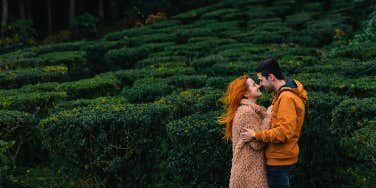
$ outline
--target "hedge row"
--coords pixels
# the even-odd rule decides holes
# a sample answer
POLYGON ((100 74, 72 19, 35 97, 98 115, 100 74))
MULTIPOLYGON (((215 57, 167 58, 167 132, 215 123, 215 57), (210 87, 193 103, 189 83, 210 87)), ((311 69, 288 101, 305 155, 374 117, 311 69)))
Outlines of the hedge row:
POLYGON ((0 99, 0 108, 3 109, 22 111, 42 116, 44 116, 48 114, 48 109, 54 107, 56 103, 56 101, 66 98, 66 96, 65 92, 33 92, 29 93, 22 93, 14 95, 9 96, 5 96, 1 98, 0 99))
POLYGON ((63 66, 48 66, 44 67, 36 68, 22 69, 12 70, 0 72, 0 88, 4 88, 9 89, 14 88, 18 88, 25 85, 30 84, 34 84, 42 82, 61 82, 68 81, 70 77, 69 76, 67 67, 63 66))
POLYGON ((103 75, 98 75, 93 78, 83 79, 73 82, 66 82, 59 85, 57 89, 60 90, 65 91, 68 97, 72 99, 83 98, 94 98, 102 96, 113 95, 120 91, 122 84, 121 86, 121 81, 113 75, 107 74, 103 75))
POLYGON ((66 173, 71 174, 74 169, 80 169, 79 177, 89 176, 101 179, 100 184, 95 186, 107 186, 112 187, 123 186, 132 187, 142 185, 150 185, 152 182, 151 176, 155 175, 153 171, 161 160, 161 141, 166 135, 164 125, 168 120, 170 115, 168 107, 161 105, 152 104, 134 105, 98 105, 80 108, 61 112, 42 120, 39 124, 43 134, 43 142, 46 146, 54 159, 64 161, 66 173))
POLYGON ((220 112, 210 112, 203 114, 196 114, 173 121, 167 124, 167 131, 169 142, 171 147, 169 151, 167 161, 166 160, 168 171, 171 173, 167 180, 169 182, 173 185, 180 187, 227 187, 230 174, 231 158, 231 143, 224 140, 222 135, 224 127, 217 124, 216 121, 216 117, 220 115, 220 112))
POLYGON ((155 100, 170 93, 174 90, 179 89, 177 90, 192 88, 199 88, 204 86, 206 81, 206 76, 196 75, 178 75, 174 76, 165 78, 157 78, 149 77, 137 80, 133 83, 132 87, 125 87, 122 92, 124 96, 126 96, 127 100, 131 102, 150 102, 155 100))
POLYGON ((221 106, 220 102, 218 101, 222 94, 222 91, 220 90, 207 87, 208 88, 192 89, 186 90, 178 92, 176 91, 169 95, 163 97, 157 102, 170 106, 171 110, 173 113, 175 118, 178 118, 196 113, 204 113, 209 111, 215 109, 219 110, 221 106))
POLYGON ((346 96, 363 98, 375 96, 373 95, 376 90, 375 78, 371 77, 363 77, 356 79, 349 79, 337 74, 326 75, 319 73, 303 73, 292 76, 295 79, 302 81, 307 89, 311 91, 334 92, 338 95, 346 95, 346 96))
MULTIPOLYGON (((30 165, 34 165, 41 162, 47 158, 46 153, 42 148, 41 144, 40 135, 37 125, 38 123, 38 119, 32 115, 24 112, 4 110, 0 110, 0 135, 1 141, 14 142, 13 146, 9 148, 4 157, 10 158, 9 165, 21 165, 25 166, 30 165)), ((0 168, 5 168, 4 164, 0 164, 0 168)))

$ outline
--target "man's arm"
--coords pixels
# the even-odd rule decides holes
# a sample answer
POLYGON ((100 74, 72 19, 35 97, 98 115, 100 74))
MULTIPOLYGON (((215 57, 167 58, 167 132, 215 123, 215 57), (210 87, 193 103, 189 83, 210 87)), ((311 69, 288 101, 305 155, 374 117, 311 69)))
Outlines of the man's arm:
POLYGON ((255 133, 255 136, 256 140, 264 142, 279 143, 284 143, 288 141, 293 135, 295 131, 296 127, 297 119, 296 107, 295 102, 293 96, 286 95, 280 97, 284 97, 280 100, 279 108, 277 112, 276 119, 276 127, 271 129, 258 132, 255 133))

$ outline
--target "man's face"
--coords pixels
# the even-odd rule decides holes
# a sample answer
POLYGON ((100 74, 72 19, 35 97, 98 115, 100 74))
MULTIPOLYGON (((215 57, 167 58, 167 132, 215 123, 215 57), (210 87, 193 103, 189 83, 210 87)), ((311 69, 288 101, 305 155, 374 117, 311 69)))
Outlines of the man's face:
POLYGON ((257 78, 258 76, 260 86, 263 86, 267 92, 273 92, 274 90, 274 88, 270 80, 269 80, 260 73, 257 73, 257 78))

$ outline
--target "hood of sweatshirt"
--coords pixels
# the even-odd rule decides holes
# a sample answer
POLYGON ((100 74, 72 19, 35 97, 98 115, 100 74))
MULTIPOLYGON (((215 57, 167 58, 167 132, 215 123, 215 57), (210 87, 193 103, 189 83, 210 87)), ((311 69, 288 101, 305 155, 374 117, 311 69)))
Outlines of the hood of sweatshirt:
POLYGON ((277 94, 277 96, 282 92, 286 90, 288 90, 294 93, 300 97, 305 104, 306 104, 307 100, 308 100, 308 96, 307 92, 302 85, 303 84, 296 80, 291 80, 287 82, 286 83, 286 84, 282 86, 276 94, 277 94))

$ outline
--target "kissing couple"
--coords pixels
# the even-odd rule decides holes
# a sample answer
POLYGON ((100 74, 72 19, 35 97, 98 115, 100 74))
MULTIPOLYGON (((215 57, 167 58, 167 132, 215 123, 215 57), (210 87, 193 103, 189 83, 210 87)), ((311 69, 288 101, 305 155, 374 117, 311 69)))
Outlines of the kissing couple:
POLYGON ((227 139, 232 141, 232 159, 231 174, 229 182, 229 188, 284 188, 290 187, 289 177, 295 169, 299 154, 299 150, 298 141, 300 137, 306 109, 305 105, 308 98, 307 93, 302 84, 296 80, 292 80, 286 81, 279 64, 275 59, 267 59, 259 64, 255 70, 259 83, 248 76, 242 76, 235 79, 229 84, 226 92, 222 98, 225 108, 225 112, 219 118, 218 123, 226 125, 224 136, 227 139), (257 104, 257 100, 262 94, 259 87, 263 87, 268 92, 272 92, 272 104, 267 108, 257 104))

